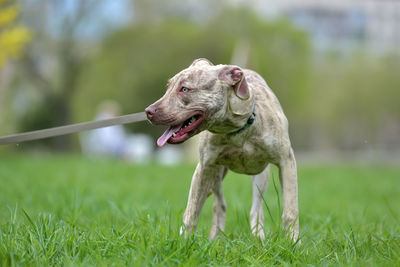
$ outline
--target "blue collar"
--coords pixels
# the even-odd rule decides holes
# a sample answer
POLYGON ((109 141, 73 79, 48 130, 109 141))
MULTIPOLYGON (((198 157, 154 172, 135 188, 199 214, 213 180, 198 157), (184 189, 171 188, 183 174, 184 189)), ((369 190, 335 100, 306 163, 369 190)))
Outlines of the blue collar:
POLYGON ((256 116, 255 111, 255 109, 253 109, 252 113, 248 119, 245 125, 241 128, 233 132, 227 134, 230 136, 236 135, 237 134, 243 131, 249 127, 249 126, 253 124, 254 121, 256 116))

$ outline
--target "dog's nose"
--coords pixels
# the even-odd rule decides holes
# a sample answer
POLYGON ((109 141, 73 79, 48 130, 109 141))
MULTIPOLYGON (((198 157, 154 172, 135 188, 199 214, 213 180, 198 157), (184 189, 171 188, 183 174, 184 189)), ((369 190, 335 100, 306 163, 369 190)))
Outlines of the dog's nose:
POLYGON ((155 106, 151 105, 149 106, 145 109, 145 110, 147 117, 149 120, 153 120, 152 119, 157 110, 155 106))

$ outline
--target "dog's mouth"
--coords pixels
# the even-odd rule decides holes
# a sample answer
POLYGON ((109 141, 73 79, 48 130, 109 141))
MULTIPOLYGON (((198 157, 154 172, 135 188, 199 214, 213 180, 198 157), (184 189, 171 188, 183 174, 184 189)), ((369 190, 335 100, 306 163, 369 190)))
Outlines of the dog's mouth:
POLYGON ((181 143, 185 141, 195 134, 195 131, 200 124, 203 120, 204 116, 202 112, 197 112, 196 114, 192 115, 182 123, 178 125, 174 125, 169 127, 157 141, 157 145, 160 147, 164 146, 167 142, 174 144, 181 143))

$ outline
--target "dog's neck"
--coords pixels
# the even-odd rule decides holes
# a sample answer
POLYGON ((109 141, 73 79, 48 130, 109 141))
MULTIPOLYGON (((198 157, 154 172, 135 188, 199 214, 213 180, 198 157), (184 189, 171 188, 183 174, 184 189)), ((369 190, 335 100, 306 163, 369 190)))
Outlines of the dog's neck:
MULTIPOLYGON (((255 99, 252 92, 250 90, 250 95, 248 99, 240 101, 235 103, 241 106, 240 112, 233 110, 230 104, 233 103, 228 103, 225 107, 225 114, 222 116, 223 120, 213 123, 208 129, 210 132, 218 134, 229 134, 227 135, 238 133, 243 131, 249 127, 253 122, 255 117, 254 112, 255 103, 255 99)), ((228 95, 228 99, 233 96, 228 95)), ((234 107, 237 108, 237 106, 234 107)))
POLYGON ((253 108, 253 112, 252 113, 248 119, 245 125, 241 128, 235 131, 228 133, 229 136, 232 136, 238 134, 243 131, 247 129, 248 127, 252 125, 256 117, 255 109, 255 105, 253 108))

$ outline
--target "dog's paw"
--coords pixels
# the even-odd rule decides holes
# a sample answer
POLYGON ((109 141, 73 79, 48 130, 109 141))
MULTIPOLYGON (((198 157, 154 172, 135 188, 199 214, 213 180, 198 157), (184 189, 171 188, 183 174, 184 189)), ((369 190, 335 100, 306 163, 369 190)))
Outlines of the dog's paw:
POLYGON ((179 232, 179 233, 181 237, 183 234, 184 238, 188 238, 188 231, 186 227, 185 226, 181 226, 179 232))
POLYGON ((265 239, 265 234, 262 228, 261 230, 259 227, 255 228, 254 228, 252 232, 253 235, 258 238, 262 241, 266 240, 265 239))

